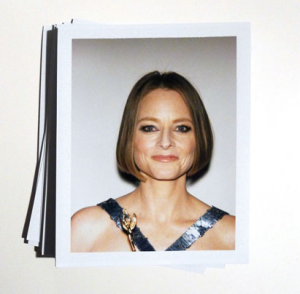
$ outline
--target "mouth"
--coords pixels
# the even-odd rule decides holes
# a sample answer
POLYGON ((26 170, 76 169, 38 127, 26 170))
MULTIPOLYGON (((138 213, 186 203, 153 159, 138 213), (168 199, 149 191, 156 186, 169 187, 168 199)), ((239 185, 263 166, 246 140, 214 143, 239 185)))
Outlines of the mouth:
POLYGON ((151 158, 156 161, 167 163, 168 162, 172 162, 178 160, 178 157, 173 155, 154 155, 156 156, 152 156, 151 158))

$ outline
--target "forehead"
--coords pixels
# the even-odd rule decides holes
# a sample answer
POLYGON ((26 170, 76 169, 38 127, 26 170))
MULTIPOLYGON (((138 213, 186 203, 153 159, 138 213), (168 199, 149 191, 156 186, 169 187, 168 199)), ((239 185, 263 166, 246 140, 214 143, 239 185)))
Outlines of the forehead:
POLYGON ((176 118, 187 118, 191 119, 190 112, 185 102, 179 93, 173 90, 160 89, 156 89, 144 96, 139 105, 137 117, 140 118, 145 116, 172 117, 176 116, 176 118))

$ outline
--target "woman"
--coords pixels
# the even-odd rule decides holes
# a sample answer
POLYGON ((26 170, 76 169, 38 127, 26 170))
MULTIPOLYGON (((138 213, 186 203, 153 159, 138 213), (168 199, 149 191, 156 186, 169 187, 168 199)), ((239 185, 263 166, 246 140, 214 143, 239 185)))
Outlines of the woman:
POLYGON ((206 112, 199 95, 193 86, 185 78, 174 72, 162 73, 155 71, 144 76, 134 86, 128 98, 122 118, 117 147, 117 159, 120 170, 136 177, 140 182, 139 186, 132 192, 115 200, 111 199, 101 203, 97 206, 84 208, 73 215, 71 225, 71 252, 121 251, 186 250, 233 250, 235 246, 235 217, 229 215, 221 210, 207 205, 190 194, 186 189, 186 178, 196 173, 208 164, 211 158, 213 142, 211 126, 206 112))

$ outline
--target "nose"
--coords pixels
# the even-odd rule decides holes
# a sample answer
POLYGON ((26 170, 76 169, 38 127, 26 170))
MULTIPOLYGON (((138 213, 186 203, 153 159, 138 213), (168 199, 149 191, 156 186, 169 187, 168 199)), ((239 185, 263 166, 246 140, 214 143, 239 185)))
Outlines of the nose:
POLYGON ((158 139, 157 146, 160 148, 164 149, 168 149, 175 146, 175 143, 172 136, 172 131, 167 129, 163 129, 165 130, 162 130, 160 135, 158 139))

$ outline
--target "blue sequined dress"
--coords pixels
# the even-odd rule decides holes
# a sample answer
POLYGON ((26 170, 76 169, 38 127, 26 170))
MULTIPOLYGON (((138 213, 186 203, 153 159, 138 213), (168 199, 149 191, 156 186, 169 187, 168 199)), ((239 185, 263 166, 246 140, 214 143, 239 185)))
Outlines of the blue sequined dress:
MULTIPOLYGON (((212 228, 215 224, 217 222, 229 213, 227 213, 215 207, 212 207, 203 215, 191 226, 187 229, 185 233, 180 237, 170 246, 165 251, 181 251, 185 250, 191 246, 191 245, 205 234, 205 232, 212 228)), ((123 214, 123 209, 116 200, 110 198, 108 200, 98 204, 100 207, 108 213, 113 221, 115 221, 116 225, 123 231, 121 221, 123 214)), ((143 234, 140 229, 136 226, 133 230, 132 234, 133 238, 133 242, 140 251, 155 251, 154 247, 152 246, 148 240, 143 234)))

